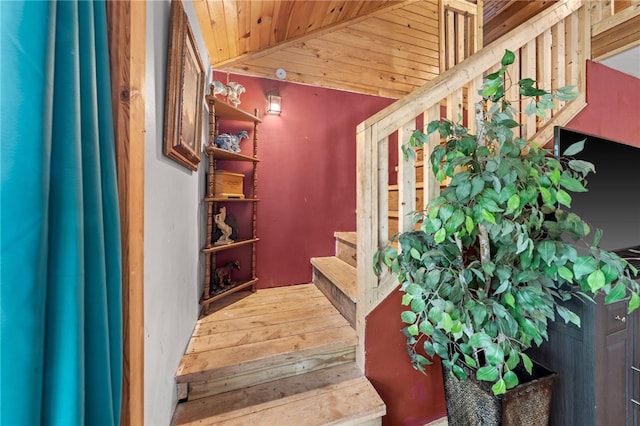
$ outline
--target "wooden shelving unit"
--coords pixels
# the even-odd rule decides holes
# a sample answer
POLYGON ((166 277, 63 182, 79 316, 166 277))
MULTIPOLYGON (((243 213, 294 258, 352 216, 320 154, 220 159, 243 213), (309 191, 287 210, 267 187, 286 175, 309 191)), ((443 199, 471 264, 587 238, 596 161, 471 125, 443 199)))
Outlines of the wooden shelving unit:
POLYGON ((256 245, 259 240, 256 234, 257 210, 258 197, 257 186, 257 163, 258 125, 261 121, 257 116, 257 111, 252 115, 233 106, 211 95, 206 98, 209 109, 209 140, 205 151, 208 161, 208 167, 206 193, 203 199, 207 207, 206 242, 202 250, 205 261, 204 288, 200 303, 203 307, 203 313, 207 314, 207 308, 213 302, 235 292, 251 288, 253 291, 258 280, 256 276, 256 245), (219 208, 228 204, 233 205, 246 204, 251 211, 251 220, 241 225, 250 227, 249 236, 226 245, 214 245, 213 236, 216 229, 214 222, 214 216, 219 208), (223 266, 216 263, 216 255, 222 251, 235 250, 247 246, 251 246, 251 261, 249 277, 238 281, 234 281, 228 286, 215 286, 213 272, 216 267, 223 266), (229 162, 247 162, 252 164, 249 187, 243 188, 245 198, 229 198, 216 196, 215 192, 216 184, 216 171, 229 162), (215 139, 220 133, 220 125, 226 121, 251 123, 252 127, 250 137, 253 143, 252 156, 220 149, 215 146, 215 139))
POLYGON ((256 243, 260 239, 256 238, 254 239, 242 240, 234 242, 234 243, 226 245, 206 247, 201 250, 205 253, 212 253, 224 250, 232 249, 243 245, 252 244, 256 243))

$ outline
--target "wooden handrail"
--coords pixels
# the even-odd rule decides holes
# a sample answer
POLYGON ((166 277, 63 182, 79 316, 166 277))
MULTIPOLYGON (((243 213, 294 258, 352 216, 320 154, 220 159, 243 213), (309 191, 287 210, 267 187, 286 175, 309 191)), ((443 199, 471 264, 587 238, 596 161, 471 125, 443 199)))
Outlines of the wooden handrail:
MULTIPOLYGON (((416 206, 417 186, 414 164, 404 161, 399 147, 407 142, 414 130, 434 119, 446 118, 456 122, 474 108, 473 104, 479 100, 478 92, 484 76, 498 67, 505 50, 512 50, 516 55, 516 61, 511 67, 509 73, 515 84, 520 78, 530 77, 538 81, 540 87, 553 89, 574 84, 580 92, 584 92, 586 60, 590 58, 590 14, 582 0, 569 0, 553 5, 519 28, 498 39, 420 88, 361 123, 357 129, 357 266, 358 299, 356 309, 356 328, 360 343, 356 358, 360 367, 364 369, 364 341, 366 316, 397 287, 394 277, 387 273, 379 277, 374 274, 373 255, 397 230, 408 231, 414 226, 408 213, 423 206, 416 206), (389 172, 396 164, 389 164, 390 150, 398 150, 397 178, 398 206, 390 210, 398 211, 397 225, 389 223, 389 172), (390 145, 390 135, 397 135, 398 147, 390 145)), ((522 126, 517 130, 518 136, 547 143, 554 123, 563 124, 586 104, 582 95, 578 100, 566 104, 558 103, 551 116, 545 118, 522 116, 522 126)), ((428 158, 432 148, 441 142, 434 134, 422 155, 423 173, 421 189, 425 204, 439 192, 439 183, 433 179, 428 158)), ((521 100, 516 84, 506 95, 516 106, 521 100)), ((473 119, 468 126, 473 130, 473 119)))

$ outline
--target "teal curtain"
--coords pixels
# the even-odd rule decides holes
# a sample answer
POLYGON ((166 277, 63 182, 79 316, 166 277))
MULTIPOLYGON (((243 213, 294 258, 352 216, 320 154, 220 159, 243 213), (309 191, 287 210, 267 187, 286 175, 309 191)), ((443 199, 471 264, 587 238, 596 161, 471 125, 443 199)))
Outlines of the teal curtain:
POLYGON ((105 2, 100 1, 0 1, 1 50, 0 55, 0 276, 1 280, 0 307, 0 425, 113 425, 119 423, 121 402, 122 368, 122 326, 121 255, 112 110, 111 105, 105 2))

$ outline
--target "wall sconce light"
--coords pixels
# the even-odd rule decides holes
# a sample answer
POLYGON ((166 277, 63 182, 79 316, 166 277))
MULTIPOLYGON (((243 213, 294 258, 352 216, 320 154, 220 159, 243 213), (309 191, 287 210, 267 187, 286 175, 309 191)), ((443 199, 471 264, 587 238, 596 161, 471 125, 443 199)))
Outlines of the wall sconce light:
POLYGON ((267 93, 267 108, 266 112, 269 114, 275 114, 279 115, 282 111, 282 98, 277 90, 275 89, 267 93))

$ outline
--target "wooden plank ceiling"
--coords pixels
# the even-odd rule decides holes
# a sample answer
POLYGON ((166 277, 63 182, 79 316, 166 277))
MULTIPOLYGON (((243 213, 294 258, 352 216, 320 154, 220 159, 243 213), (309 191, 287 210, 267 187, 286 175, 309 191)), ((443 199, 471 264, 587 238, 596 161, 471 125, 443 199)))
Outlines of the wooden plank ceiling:
POLYGON ((483 30, 485 46, 498 38, 505 33, 530 19, 543 10, 549 7, 559 0, 484 0, 483 7, 484 20, 485 24, 483 30))
MULTIPOLYGON (((394 98, 400 98, 439 74, 439 0, 372 0, 366 1, 338 0, 193 0, 196 12, 212 65, 216 70, 274 79, 276 70, 282 67, 287 73, 287 81, 394 98)), ((518 9, 525 8, 527 12, 520 15, 529 17, 531 7, 525 7, 528 3, 547 6, 550 1, 485 0, 485 27, 490 28, 492 38, 502 34, 506 27, 503 22, 490 26, 491 16, 503 16, 493 22, 503 21, 518 9), (510 13, 500 13, 505 8, 510 9, 510 13)), ((507 19, 510 27, 518 19, 507 19)))
POLYGON ((193 0, 213 67, 217 70, 275 79, 276 68, 286 69, 288 81, 395 98, 404 96, 439 73, 438 18, 438 1, 287 1, 193 0))

